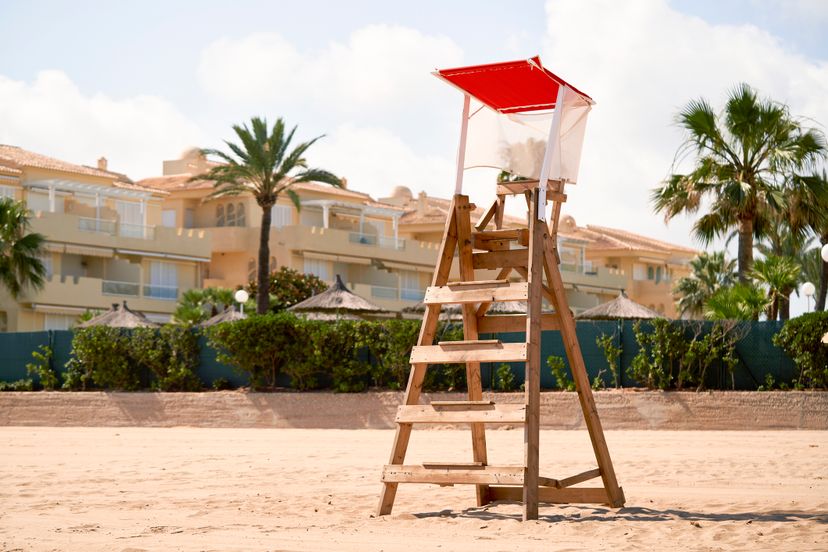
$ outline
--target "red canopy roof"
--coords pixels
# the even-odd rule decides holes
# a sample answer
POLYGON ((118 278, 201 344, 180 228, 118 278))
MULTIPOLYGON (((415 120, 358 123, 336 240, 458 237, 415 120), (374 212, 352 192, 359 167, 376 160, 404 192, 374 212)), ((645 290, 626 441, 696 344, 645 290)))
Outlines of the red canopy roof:
POLYGON ((469 94, 496 111, 503 113, 515 113, 554 109, 559 87, 565 85, 591 103, 591 98, 542 66, 540 58, 536 56, 532 59, 439 70, 435 74, 469 94))

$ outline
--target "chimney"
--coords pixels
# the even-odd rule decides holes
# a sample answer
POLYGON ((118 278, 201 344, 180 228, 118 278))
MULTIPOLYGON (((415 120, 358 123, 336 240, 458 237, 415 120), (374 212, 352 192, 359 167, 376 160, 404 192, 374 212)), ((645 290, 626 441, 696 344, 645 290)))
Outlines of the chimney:
POLYGON ((108 163, 107 159, 104 157, 100 157, 97 161, 97 167, 98 169, 103 171, 107 171, 108 163))
POLYGON ((427 200, 427 195, 425 191, 421 191, 418 195, 418 199, 417 210, 420 214, 426 213, 428 205, 427 200))
POLYGON ((344 189, 348 189, 348 183, 347 178, 343 177, 340 180, 341 188, 344 189))

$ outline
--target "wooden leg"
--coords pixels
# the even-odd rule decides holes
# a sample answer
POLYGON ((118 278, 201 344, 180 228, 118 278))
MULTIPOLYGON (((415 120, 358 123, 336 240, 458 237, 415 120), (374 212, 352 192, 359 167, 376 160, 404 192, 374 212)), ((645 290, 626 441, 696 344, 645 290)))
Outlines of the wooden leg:
MULTIPOLYGON (((457 227, 457 239, 459 254, 459 269, 462 281, 474 281, 474 271, 472 257, 470 207, 467 198, 455 200, 455 208, 457 227)), ((471 423, 473 457, 474 461, 487 465, 487 450, 485 436, 485 426, 481 423, 471 423)), ((466 362, 468 397, 470 401, 477 401, 482 400, 482 384, 479 362, 466 362)), ((477 340, 478 336, 476 310, 473 304, 463 305, 464 340, 477 340)), ((489 503, 489 487, 485 485, 476 485, 476 499, 478 507, 489 503)))
MULTIPOLYGON (((447 219, 437 264, 432 280, 432 285, 438 286, 447 283, 455 250, 457 245, 457 229, 454 205, 457 200, 464 196, 455 196, 452 205, 451 214, 447 219)), ((429 345, 433 343, 438 323, 440 311, 440 305, 427 305, 418 339, 418 345, 429 345)), ((404 405, 418 404, 427 365, 423 364, 412 365, 404 398, 404 405)), ((396 432, 389 464, 402 464, 406 454, 412 428, 412 424, 399 424, 396 432)), ((391 513, 397 490, 398 483, 383 483, 378 508, 378 515, 386 515, 391 513)))
POLYGON ((577 337, 575 322, 569 309, 562 280, 551 240, 547 240, 545 248, 545 269, 550 287, 553 293, 553 306, 559 314, 561 335, 569 362, 587 428, 610 504, 614 507, 622 507, 625 501, 623 491, 618 484, 587 374, 577 337))
POLYGON ((540 348, 543 260, 544 234, 547 226, 534 215, 538 199, 538 192, 536 188, 531 204, 530 217, 528 282, 527 325, 526 331, 527 353, 525 388, 526 420, 524 435, 524 475, 523 498, 524 505, 523 520, 533 520, 538 518, 539 450, 540 384, 540 348))

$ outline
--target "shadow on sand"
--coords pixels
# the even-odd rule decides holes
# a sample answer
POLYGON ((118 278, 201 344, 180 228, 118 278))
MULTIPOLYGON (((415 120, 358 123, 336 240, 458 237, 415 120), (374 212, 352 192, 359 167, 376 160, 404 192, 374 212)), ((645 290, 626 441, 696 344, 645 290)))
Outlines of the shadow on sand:
MULTIPOLYGON (((751 522, 795 522, 810 521, 828 525, 828 513, 819 513, 800 511, 779 511, 728 513, 697 512, 678 509, 658 509, 639 507, 625 507, 617 510, 606 508, 582 506, 560 506, 561 512, 539 516, 539 521, 551 523, 560 522, 584 522, 588 521, 609 522, 621 521, 638 522, 666 522, 680 520, 692 522, 728 522, 732 521, 751 522)), ((466 518, 484 520, 521 520, 521 514, 507 514, 494 512, 488 507, 470 508, 460 511, 445 510, 415 514, 415 517, 422 518, 442 517, 447 518, 466 518)), ((500 502, 493 505, 504 504, 521 504, 516 502, 500 502)))

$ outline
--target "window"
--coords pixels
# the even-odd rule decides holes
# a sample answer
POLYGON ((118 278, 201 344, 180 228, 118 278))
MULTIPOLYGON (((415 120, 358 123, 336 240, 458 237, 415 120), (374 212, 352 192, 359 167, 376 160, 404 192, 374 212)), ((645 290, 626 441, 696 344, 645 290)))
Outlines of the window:
POLYGON ((75 319, 73 316, 56 314, 45 314, 44 326, 44 330, 69 330, 74 324, 75 319))
POLYGON ((655 278, 655 274, 654 267, 648 265, 647 270, 647 280, 654 280, 655 278))
POLYGON ((271 209, 271 228, 280 228, 292 225, 292 207, 281 205, 274 205, 271 209))
POLYGON ((0 185, 0 198, 6 198, 15 199, 15 188, 10 186, 0 185))
POLYGON ((221 227, 225 226, 225 214, 223 205, 216 205, 216 226, 221 227))
POLYGON ((236 226, 242 227, 246 226, 245 207, 243 203, 238 203, 237 207, 236 218, 236 226))
POLYGON ((176 228, 176 211, 171 209, 167 210, 162 210, 162 226, 172 228, 176 228))
POLYGON ((236 226, 235 206, 232 202, 226 205, 226 217, 225 222, 226 226, 236 226))
POLYGON ((143 218, 141 204, 137 202, 116 201, 116 209, 119 217, 120 235, 127 237, 133 237, 144 238, 143 218))
POLYGON ((30 188, 28 192, 26 200, 28 208, 32 211, 50 212, 50 205, 48 191, 44 189, 40 189, 30 188))
POLYGON ((645 265, 639 264, 633 264, 633 280, 639 281, 646 280, 646 269, 645 265))
POLYGON ((184 212, 184 228, 194 228, 194 209, 190 208, 186 208, 184 212))
POLYGON ((655 279, 656 283, 660 283, 662 280, 662 267, 658 267, 656 268, 655 279))
POLYGON ((331 281, 330 272, 330 262, 317 259, 304 258, 304 272, 307 274, 313 274, 325 281, 331 281))
POLYGON ((175 300, 178 294, 177 281, 177 264, 166 262, 150 262, 150 284, 144 288, 146 296, 158 299, 175 300))
POLYGON ((323 214, 321 210, 312 209, 308 208, 304 208, 300 213, 300 221, 301 225, 305 226, 309 226, 324 227, 323 214))
POLYGON ((47 280, 52 278, 53 272, 53 255, 50 253, 45 253, 41 255, 40 254, 39 258, 43 264, 45 271, 45 276, 47 280))
POLYGON ((423 300, 423 292, 421 288, 419 274, 415 271, 406 271, 404 270, 399 272, 400 284, 400 297, 404 300, 423 300))

